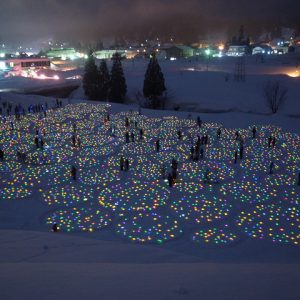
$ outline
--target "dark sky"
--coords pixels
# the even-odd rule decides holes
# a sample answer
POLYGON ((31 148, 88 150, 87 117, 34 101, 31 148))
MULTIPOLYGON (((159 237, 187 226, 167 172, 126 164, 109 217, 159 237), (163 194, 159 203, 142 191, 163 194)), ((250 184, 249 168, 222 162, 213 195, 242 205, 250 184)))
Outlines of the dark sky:
POLYGON ((252 35, 262 26, 273 28, 275 24, 296 25, 300 18, 300 0, 0 0, 0 38, 7 40, 24 40, 28 41, 48 37, 52 37, 72 39, 98 39, 104 36, 112 36, 121 35, 138 36, 146 32, 145 36, 149 33, 161 35, 173 35, 179 39, 192 39, 200 34, 215 33, 220 32, 224 34, 232 33, 234 28, 238 29, 241 24, 245 25, 246 31, 252 35))

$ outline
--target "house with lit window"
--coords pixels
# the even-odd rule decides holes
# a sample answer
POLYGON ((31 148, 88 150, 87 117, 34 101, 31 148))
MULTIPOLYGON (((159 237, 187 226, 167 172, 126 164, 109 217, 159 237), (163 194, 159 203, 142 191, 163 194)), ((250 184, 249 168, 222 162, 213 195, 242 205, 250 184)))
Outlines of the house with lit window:
POLYGON ((45 69, 50 69, 51 64, 49 58, 33 57, 25 57, 23 58, 20 57, 16 58, 9 58, 1 61, 2 70, 3 69, 9 71, 9 75, 14 76, 26 76, 26 75, 30 76, 30 73, 40 70, 45 69))
POLYGON ((229 46, 229 48, 226 54, 228 56, 234 57, 238 57, 247 55, 249 51, 249 47, 246 45, 231 45, 233 46, 229 46))
POLYGON ((195 49, 191 47, 183 45, 177 45, 164 49, 166 52, 166 58, 173 60, 171 59, 187 58, 191 57, 195 55, 195 49))

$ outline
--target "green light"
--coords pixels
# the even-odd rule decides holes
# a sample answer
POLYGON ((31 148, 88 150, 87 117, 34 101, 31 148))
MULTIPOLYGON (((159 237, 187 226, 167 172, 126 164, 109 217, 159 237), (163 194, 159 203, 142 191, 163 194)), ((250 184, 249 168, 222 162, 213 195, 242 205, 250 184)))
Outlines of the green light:
POLYGON ((206 55, 210 55, 211 52, 210 49, 206 49, 205 52, 206 55))

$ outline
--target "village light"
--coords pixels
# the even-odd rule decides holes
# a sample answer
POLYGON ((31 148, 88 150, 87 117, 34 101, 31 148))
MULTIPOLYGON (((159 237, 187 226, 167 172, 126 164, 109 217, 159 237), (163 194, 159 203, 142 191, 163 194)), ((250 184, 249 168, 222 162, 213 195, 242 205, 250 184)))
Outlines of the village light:
POLYGON ((4 61, 0 61, 0 70, 5 70, 6 69, 6 65, 4 61))
POLYGON ((224 50, 224 45, 222 44, 221 43, 218 47, 219 50, 222 51, 224 50))

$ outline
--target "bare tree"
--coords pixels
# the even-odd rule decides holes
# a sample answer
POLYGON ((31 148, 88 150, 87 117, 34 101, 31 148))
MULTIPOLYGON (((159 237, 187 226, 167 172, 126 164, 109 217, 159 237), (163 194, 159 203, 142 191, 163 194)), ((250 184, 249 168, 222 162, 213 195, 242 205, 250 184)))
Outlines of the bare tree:
POLYGON ((264 95, 267 105, 271 110, 273 114, 277 113, 278 110, 283 104, 286 101, 288 89, 284 86, 282 84, 280 81, 270 81, 265 84, 264 89, 264 95))

